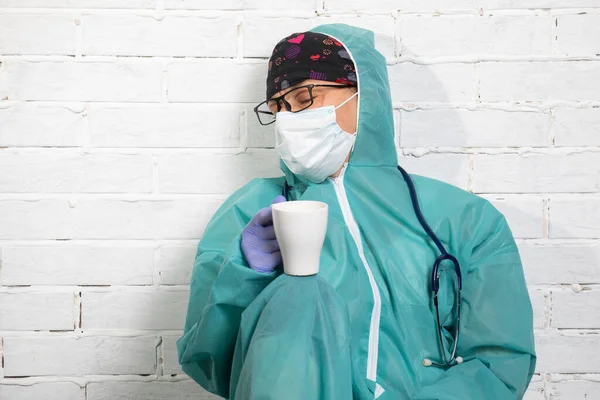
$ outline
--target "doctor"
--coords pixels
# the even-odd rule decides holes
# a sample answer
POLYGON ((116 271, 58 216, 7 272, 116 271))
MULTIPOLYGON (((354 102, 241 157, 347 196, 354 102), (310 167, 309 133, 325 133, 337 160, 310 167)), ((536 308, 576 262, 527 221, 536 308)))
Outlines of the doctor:
MULTIPOLYGON (((179 360, 185 372, 209 391, 224 397, 253 398, 251 389, 242 397, 235 394, 237 378, 252 375, 239 361, 236 348, 243 339, 249 355, 253 341, 239 335, 244 310, 261 311, 263 295, 287 277, 281 275, 281 256, 273 231, 270 203, 281 201, 284 185, 289 200, 317 200, 329 203, 329 224, 318 277, 340 300, 348 319, 347 325, 352 399, 478 400, 522 398, 535 369, 532 311, 517 247, 504 217, 486 200, 448 184, 420 176, 411 176, 422 215, 440 242, 441 248, 428 234, 414 209, 409 184, 397 167, 391 99, 385 59, 374 47, 373 32, 343 24, 329 24, 288 36, 277 43, 268 64, 266 101, 254 108, 261 124, 274 124, 284 178, 255 179, 232 195, 213 217, 199 245, 192 276, 189 306, 184 333, 178 342, 179 360), (432 270, 442 248, 457 259, 462 277, 462 291, 453 264, 444 262, 440 267, 440 285, 435 308, 432 298, 432 270)), ((292 354, 281 353, 259 354, 272 361, 272 372, 253 378, 280 390, 269 398, 296 399, 293 380, 282 382, 282 369, 299 368, 292 354)), ((283 342, 308 338, 312 349, 324 340, 315 328, 319 320, 310 327, 300 326, 293 337, 281 338, 283 342)), ((323 392, 331 373, 316 373, 318 384, 302 389, 305 398, 336 398, 323 392)))

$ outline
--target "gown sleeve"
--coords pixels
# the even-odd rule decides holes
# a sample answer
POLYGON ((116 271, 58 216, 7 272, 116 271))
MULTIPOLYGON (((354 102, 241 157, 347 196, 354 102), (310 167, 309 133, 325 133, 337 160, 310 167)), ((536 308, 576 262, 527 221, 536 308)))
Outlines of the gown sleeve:
POLYGON ((492 205, 486 202, 482 209, 481 222, 470 242, 470 261, 463 269, 461 327, 457 355, 463 357, 465 361, 446 370, 437 381, 420 389, 412 400, 496 400, 521 399, 534 373, 536 362, 533 329, 533 313, 520 258, 513 236, 505 219, 492 205))
POLYGON ((249 268, 241 250, 241 232, 256 212, 262 208, 270 205, 274 197, 281 193, 281 185, 278 179, 257 179, 240 189, 225 202, 210 221, 198 246, 190 284, 190 294, 184 332, 177 342, 178 355, 183 371, 208 391, 225 398, 229 397, 232 361, 242 313, 260 293, 279 274, 278 270, 269 274, 260 273, 249 268))

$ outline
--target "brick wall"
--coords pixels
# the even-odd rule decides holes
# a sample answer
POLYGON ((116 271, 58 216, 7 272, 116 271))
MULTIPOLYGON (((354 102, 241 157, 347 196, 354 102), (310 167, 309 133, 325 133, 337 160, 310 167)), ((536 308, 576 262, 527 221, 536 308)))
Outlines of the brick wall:
POLYGON ((183 327, 189 279, 196 246, 208 219, 227 195, 255 176, 279 175, 272 129, 260 127, 250 109, 263 98, 266 61, 274 44, 283 36, 326 22, 344 22, 375 30, 378 48, 388 61, 401 163, 411 171, 442 179, 490 199, 506 215, 520 245, 534 309, 539 363, 526 400, 574 400, 600 398, 600 109, 600 0, 277 0, 0 0, 0 356, 0 400, 82 400, 213 399, 178 369, 175 342, 183 327))

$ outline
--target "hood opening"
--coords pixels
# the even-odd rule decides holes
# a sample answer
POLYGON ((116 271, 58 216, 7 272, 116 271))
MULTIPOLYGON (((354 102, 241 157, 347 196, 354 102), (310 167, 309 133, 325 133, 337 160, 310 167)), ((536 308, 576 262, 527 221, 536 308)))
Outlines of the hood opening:
MULTIPOLYGON (((397 168, 398 158, 395 143, 393 112, 386 61, 384 56, 375 48, 374 33, 370 30, 341 23, 333 23, 316 26, 309 31, 328 35, 342 44, 350 56, 356 68, 358 97, 357 110, 357 136, 348 163, 349 168, 383 166, 397 168)), ((307 185, 311 183, 293 174, 281 160, 280 165, 286 176, 288 183, 292 186, 302 183, 307 185)))

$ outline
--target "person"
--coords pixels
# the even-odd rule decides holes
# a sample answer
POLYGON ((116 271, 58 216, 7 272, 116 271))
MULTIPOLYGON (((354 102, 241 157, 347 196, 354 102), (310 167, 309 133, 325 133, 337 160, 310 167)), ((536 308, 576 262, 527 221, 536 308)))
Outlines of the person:
POLYGON ((441 400, 522 399, 536 366, 532 309, 515 240, 503 215, 484 199, 446 183, 411 174, 420 211, 444 248, 460 263, 462 291, 450 265, 440 269, 440 293, 432 300, 432 267, 439 256, 437 244, 426 232, 416 213, 407 181, 398 170, 390 90, 385 59, 374 47, 374 32, 344 24, 328 24, 290 35, 276 44, 268 65, 266 100, 255 108, 261 124, 274 125, 283 178, 254 179, 229 197, 211 220, 199 244, 190 285, 190 299, 183 336, 178 341, 179 360, 184 371, 207 390, 226 398, 437 399, 441 400), (272 225, 271 203, 288 200, 319 200, 329 204, 329 216, 318 281, 292 279, 281 272, 282 259, 272 225), (267 352, 260 342, 268 335, 270 342, 267 352), (245 379, 247 385, 241 394, 239 382, 245 379), (281 318, 277 324, 263 319, 281 318), (454 344, 458 357, 450 355, 454 344))

